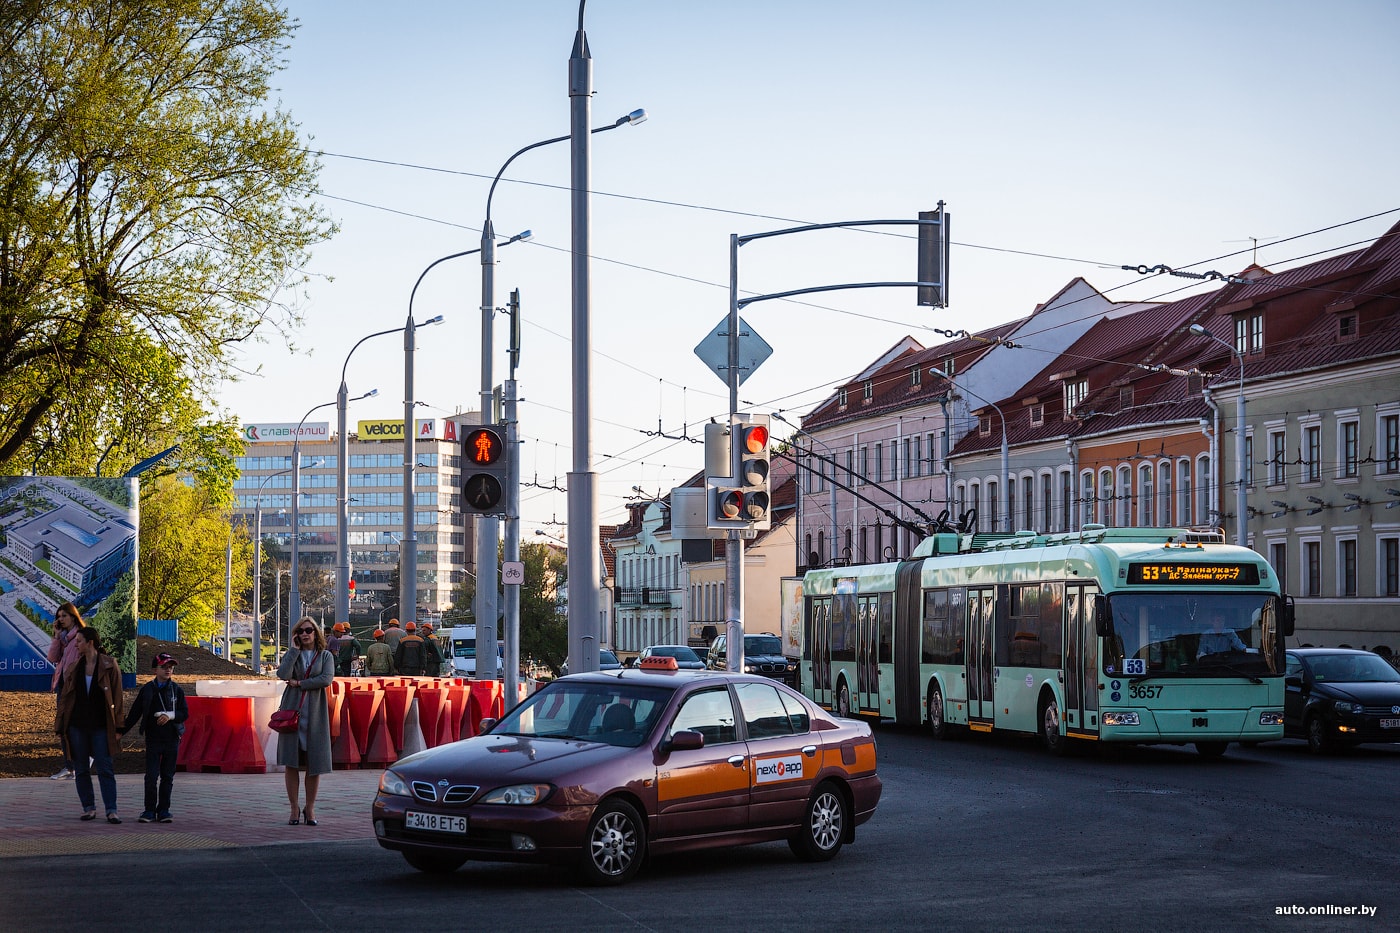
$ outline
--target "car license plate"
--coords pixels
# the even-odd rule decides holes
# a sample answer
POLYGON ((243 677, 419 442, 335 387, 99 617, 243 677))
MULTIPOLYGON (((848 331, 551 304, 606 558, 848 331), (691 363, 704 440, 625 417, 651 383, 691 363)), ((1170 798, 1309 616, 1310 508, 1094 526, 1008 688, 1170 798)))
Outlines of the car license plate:
POLYGON ((1400 719, 1382 719, 1380 722, 1380 728, 1395 728, 1400 729, 1400 719))
POLYGON ((409 829, 458 834, 466 834, 468 830, 468 822, 465 816, 452 816, 412 811, 407 811, 405 815, 405 827, 409 829))

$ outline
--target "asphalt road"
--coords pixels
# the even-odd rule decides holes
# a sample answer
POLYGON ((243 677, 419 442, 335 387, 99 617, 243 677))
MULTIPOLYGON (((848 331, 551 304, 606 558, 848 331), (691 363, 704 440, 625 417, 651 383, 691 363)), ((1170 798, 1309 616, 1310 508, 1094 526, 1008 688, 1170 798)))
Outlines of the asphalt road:
POLYGON ((633 884, 617 889, 583 888, 565 870, 471 863, 446 879, 423 877, 368 839, 0 859, 0 928, 10 931, 72 929, 327 930, 489 929, 494 930, 821 930, 1383 930, 1400 925, 1394 810, 1400 746, 1367 747, 1335 758, 1315 758, 1297 741, 1230 751, 1220 760, 1201 759, 1189 748, 1106 750, 1061 760, 1049 759, 1030 739, 977 737, 940 744, 919 733, 883 728, 878 732, 885 793, 880 810, 833 863, 798 864, 781 843, 655 860, 633 884), (1335 911, 1364 906, 1378 911, 1367 918, 1335 911), (1295 908, 1333 911, 1322 915, 1279 914, 1295 908))

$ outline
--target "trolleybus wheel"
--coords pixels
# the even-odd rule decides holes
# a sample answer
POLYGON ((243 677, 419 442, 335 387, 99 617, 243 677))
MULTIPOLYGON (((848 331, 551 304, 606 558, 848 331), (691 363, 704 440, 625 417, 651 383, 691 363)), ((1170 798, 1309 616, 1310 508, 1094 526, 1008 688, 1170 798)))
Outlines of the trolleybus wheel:
POLYGON ((943 695, 939 686, 935 685, 930 690, 928 702, 927 719, 929 729, 933 737, 940 740, 947 739, 950 733, 950 727, 945 718, 945 708, 943 695))
POLYGON ((1068 740, 1066 736, 1062 734, 1060 727, 1061 723, 1060 712, 1057 701, 1053 694, 1048 694, 1042 701, 1040 718, 1041 726, 1040 733, 1043 745, 1048 752, 1055 756, 1062 756, 1067 753, 1068 740))
POLYGON ((1223 756, 1229 743, 1221 741, 1213 741, 1199 742, 1194 743, 1198 753, 1201 757, 1216 758, 1223 756))
POLYGON ((818 785, 808 803, 802 824, 797 833, 789 839, 789 847, 800 860, 811 862, 827 861, 836 856, 843 844, 849 819, 849 810, 844 796, 834 784, 828 781, 818 785))
POLYGON ((844 680, 839 685, 836 702, 836 715, 840 717, 847 718, 851 716, 851 707, 848 687, 844 680))

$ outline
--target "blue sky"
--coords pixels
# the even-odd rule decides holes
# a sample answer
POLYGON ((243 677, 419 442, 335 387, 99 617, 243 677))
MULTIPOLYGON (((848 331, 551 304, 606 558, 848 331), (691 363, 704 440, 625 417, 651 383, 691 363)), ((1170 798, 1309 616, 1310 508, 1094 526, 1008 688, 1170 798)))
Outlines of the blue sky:
MULTIPOLYGON (((730 237, 810 222, 913 217, 943 200, 952 214, 951 307, 917 308, 912 289, 839 292, 750 305, 744 318, 776 351, 739 391, 747 408, 800 414, 906 334, 929 346, 944 340, 934 328, 975 330, 1025 315, 1077 275, 1122 301, 1182 295, 1183 280, 1146 279, 1116 267, 1141 263, 1237 271, 1251 260, 1249 237, 1260 238, 1259 263, 1279 270, 1382 233, 1398 213, 1271 247, 1262 244, 1399 208, 1400 5, 1389 0, 1046 3, 782 0, 590 0, 585 21, 594 62, 593 126, 645 107, 649 121, 593 137, 593 450, 601 521, 618 520, 634 487, 663 493, 701 467, 701 447, 644 433, 700 435, 699 424, 728 409, 724 386, 692 350, 726 313, 730 237)), ((302 331, 249 348, 241 364, 259 374, 222 387, 219 402, 244 422, 295 422, 310 405, 334 399, 346 353, 363 335, 404 324, 412 284, 435 258, 477 246, 489 180, 517 148, 568 132, 567 65, 578 11, 573 0, 376 3, 293 0, 287 6, 301 24, 275 82, 277 99, 325 155, 322 189, 342 232, 312 255, 302 331)), ((501 249, 496 275, 498 305, 519 287, 525 324, 520 379, 523 478, 561 487, 571 466, 568 143, 521 155, 496 191, 492 217, 502 237, 530 228, 535 240, 501 249)), ((480 263, 471 256, 434 268, 415 296, 415 318, 444 314, 446 323, 419 332, 415 393, 433 416, 477 407, 480 377, 480 263)), ((782 237, 741 251, 740 288, 763 293, 841 282, 913 279, 915 254, 910 228, 884 228, 886 235, 845 231, 782 237)), ((402 341, 387 335, 355 351, 346 376, 352 396, 377 387, 380 395, 351 406, 353 419, 402 417, 402 341)), ((566 495, 528 487, 522 496, 525 534, 566 518, 566 495)), ((498 318, 495 380, 504 378, 503 320, 498 318)))

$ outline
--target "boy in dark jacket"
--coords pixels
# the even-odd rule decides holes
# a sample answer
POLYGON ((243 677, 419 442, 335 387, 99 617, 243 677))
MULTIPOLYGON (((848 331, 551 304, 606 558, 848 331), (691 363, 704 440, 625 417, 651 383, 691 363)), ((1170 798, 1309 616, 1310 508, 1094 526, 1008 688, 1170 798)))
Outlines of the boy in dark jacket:
POLYGON ((153 658, 152 665, 156 672, 155 677, 143 686, 118 732, 123 734, 139 721, 145 737, 146 765, 144 810, 138 821, 144 823, 156 822, 169 823, 173 820, 170 811, 171 795, 180 739, 189 713, 184 690, 170 678, 177 661, 169 653, 159 653, 153 658))

